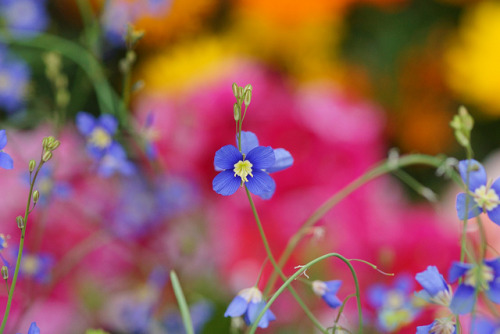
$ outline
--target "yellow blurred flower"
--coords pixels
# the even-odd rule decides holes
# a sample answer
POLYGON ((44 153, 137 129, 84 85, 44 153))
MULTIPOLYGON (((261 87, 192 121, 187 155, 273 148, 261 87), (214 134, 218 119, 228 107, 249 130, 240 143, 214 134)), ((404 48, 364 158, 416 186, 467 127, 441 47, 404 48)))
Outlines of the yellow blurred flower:
POLYGON ((463 102, 476 104, 484 109, 482 110, 491 115, 500 116, 500 2, 494 1, 483 1, 467 10, 464 16, 456 38, 451 44, 445 56, 448 67, 447 74, 447 81, 450 87, 463 102))

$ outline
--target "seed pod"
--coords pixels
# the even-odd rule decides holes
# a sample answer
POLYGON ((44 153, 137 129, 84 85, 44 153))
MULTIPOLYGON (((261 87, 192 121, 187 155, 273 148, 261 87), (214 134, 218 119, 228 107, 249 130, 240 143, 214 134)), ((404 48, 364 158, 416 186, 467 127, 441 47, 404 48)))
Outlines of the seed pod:
POLYGON ((233 95, 234 95, 237 99, 238 95, 239 88, 238 85, 235 83, 232 84, 233 95))
POLYGON ((2 265, 1 271, 3 279, 6 280, 8 279, 8 267, 4 265, 3 267, 2 265))
POLYGON ((36 189, 33 193, 33 199, 34 203, 37 203, 39 199, 39 191, 37 190, 36 189))
POLYGON ((43 161, 45 162, 49 161, 52 157, 52 155, 51 151, 46 151, 48 152, 45 152, 42 158, 43 161))
POLYGON ((30 160, 29 165, 29 171, 30 173, 33 172, 36 167, 36 161, 34 160, 30 160))
POLYGON ((16 219, 17 225, 19 229, 23 229, 24 227, 24 218, 21 216, 17 216, 16 219))

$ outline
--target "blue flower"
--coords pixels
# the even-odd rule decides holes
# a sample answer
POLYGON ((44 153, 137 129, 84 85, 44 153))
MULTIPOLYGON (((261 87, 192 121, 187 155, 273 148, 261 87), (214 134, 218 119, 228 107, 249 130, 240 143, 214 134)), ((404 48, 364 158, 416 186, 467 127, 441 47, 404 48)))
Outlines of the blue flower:
POLYGON ((4 234, 0 233, 0 251, 1 251, 6 248, 7 248, 7 243, 6 238, 4 234))
POLYGON ((456 326, 454 320, 450 318, 440 318, 435 320, 430 325, 424 326, 418 326, 416 334, 456 334, 456 326))
POLYGON ((42 31, 45 30, 48 24, 48 16, 45 7, 45 0, 0 0, 0 15, 5 21, 9 30, 15 35, 20 36, 30 36, 42 31))
POLYGON ((283 149, 273 149, 269 147, 260 146, 256 135, 251 132, 241 132, 241 153, 235 146, 227 145, 218 150, 215 155, 214 162, 216 170, 222 171, 213 179, 213 190, 219 194, 226 196, 234 194, 239 187, 244 185, 254 194, 259 196, 264 199, 270 199, 274 193, 276 186, 275 182, 269 174, 275 172, 288 168, 293 164, 293 159, 290 153, 283 149))
POLYGON ((336 295, 336 294, 342 283, 342 281, 338 280, 334 280, 323 282, 325 281, 316 280, 312 282, 312 288, 315 294, 322 297, 322 298, 330 307, 335 308, 339 307, 342 303, 336 295))
POLYGON ((7 143, 7 139, 6 132, 5 130, 0 130, 0 167, 1 167, 5 169, 12 169, 13 167, 13 160, 10 156, 10 155, 4 152, 3 151, 3 150, 7 143))
POLYGON ((450 309, 456 314, 466 314, 471 312, 476 302, 476 289, 480 292, 484 292, 489 299, 495 303, 500 304, 500 257, 492 260, 486 260, 482 263, 476 264, 471 264, 454 262, 449 272, 449 280, 451 284, 457 281, 460 277, 465 276, 463 282, 458 287, 451 300, 450 309))
POLYGON ((28 331, 28 334, 40 334, 40 330, 38 326, 37 327, 36 322, 32 322, 28 331))
POLYGON ((52 255, 44 253, 35 254, 33 253, 29 253, 25 251, 22 255, 21 259, 20 272, 21 277, 28 277, 32 278, 39 283, 45 283, 49 281, 50 277, 50 272, 52 268, 55 261, 52 255))
POLYGON ((13 58, 12 60, 5 47, 0 46, 0 107, 4 109, 6 112, 11 113, 16 111, 23 107, 25 99, 27 85, 30 78, 30 71, 27 65, 22 61, 13 58))
MULTIPOLYGON (((266 304, 263 300, 261 291, 256 287, 252 287, 241 290, 238 294, 232 301, 228 307, 224 315, 226 317, 238 317, 242 316, 248 326, 249 325, 253 324, 266 304)), ((267 328, 270 321, 276 320, 275 316, 270 309, 268 309, 258 323, 258 327, 267 328)))
MULTIPOLYGON (((195 303, 191 305, 189 309, 194 331, 196 333, 202 333, 203 329, 205 325, 210 319, 213 315, 214 311, 214 305, 207 301, 202 300, 195 303)), ((186 332, 183 323, 181 315, 178 311, 172 311, 165 316, 163 323, 166 327, 167 333, 172 334, 183 334, 186 332)))
POLYGON ((413 302, 414 280, 410 275, 402 274, 397 276, 391 287, 384 284, 374 284, 368 291, 368 302, 377 310, 377 324, 380 331, 387 332, 393 332, 412 322, 420 311, 415 307, 413 302))
POLYGON ((98 174, 104 177, 108 177, 112 176, 116 171, 123 175, 128 176, 132 175, 135 171, 135 165, 131 162, 127 160, 127 156, 125 151, 121 145, 116 142, 112 142, 104 156, 100 159, 98 169, 98 174))
POLYGON ((415 295, 427 301, 427 302, 436 304, 448 307, 450 304, 452 296, 452 291, 450 286, 448 285, 443 277, 435 266, 428 266, 426 270, 417 274, 416 279, 418 282, 424 289, 416 293, 415 295))
POLYGON ((114 143, 113 136, 117 129, 118 123, 114 116, 107 114, 101 115, 98 119, 86 112, 79 112, 76 116, 76 125, 80 132, 86 137, 87 143, 87 148, 89 152, 94 158, 99 159, 103 157, 114 143))
POLYGON ((459 162, 459 170, 464 184, 467 184, 467 173, 469 181, 467 187, 469 194, 462 193, 458 194, 456 202, 456 207, 459 219, 464 220, 467 212, 467 218, 472 218, 486 211, 490 219, 495 223, 500 225, 500 177, 493 182, 487 179, 484 167, 477 160, 465 160, 459 162), (468 208, 466 208, 466 201, 468 201, 468 208))

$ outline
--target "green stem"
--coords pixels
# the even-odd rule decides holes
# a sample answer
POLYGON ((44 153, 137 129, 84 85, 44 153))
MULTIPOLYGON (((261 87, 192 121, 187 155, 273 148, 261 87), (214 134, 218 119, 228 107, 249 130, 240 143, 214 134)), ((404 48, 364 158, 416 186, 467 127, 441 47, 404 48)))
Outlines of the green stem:
POLYGON ((38 174, 40 170, 44 163, 43 160, 41 160, 35 173, 33 179, 31 183, 27 203, 23 220, 24 220, 24 225, 21 231, 21 236, 15 270, 8 296, 8 298, 4 315, 0 329, 0 334, 3 334, 10 311, 11 306, 14 292, 20 267, 25 238, 27 224, 31 202, 33 191, 34 185, 38 174))
POLYGON ((274 294, 269 300, 264 307, 250 329, 249 334, 254 333, 257 327, 259 322, 262 317, 279 295, 283 292, 285 288, 289 288, 291 283, 306 270, 310 267, 319 262, 330 257, 336 257, 338 258, 348 265, 353 277, 356 289, 356 295, 358 310, 359 322, 359 326, 358 333, 363 333, 363 321, 361 305, 359 283, 354 269, 348 259, 337 253, 329 253, 313 260, 308 263, 302 267, 294 274, 284 282, 284 283, 274 294))
MULTIPOLYGON (((287 277, 283 273, 281 269, 277 264, 275 259, 271 251, 267 238, 265 234, 259 217, 254 203, 250 193, 247 187, 245 186, 246 193, 249 200, 252 211, 255 219, 263 242, 267 255, 273 266, 285 283, 287 281, 287 277)), ((315 317, 298 295, 294 288, 288 285, 287 286, 291 293, 303 310, 308 317, 313 323, 322 333, 327 334, 328 332, 315 317)), ((259 324, 257 320, 254 324, 259 324)))
POLYGON ((194 334, 194 331, 190 314, 189 309, 182 290, 180 283, 176 274, 174 270, 170 271, 170 276, 174 292, 178 303, 186 334, 194 334))
MULTIPOLYGON (((425 165, 434 167, 438 167, 446 161, 446 156, 432 156, 417 154, 399 157, 396 162, 386 160, 353 181, 328 199, 305 221, 301 227, 290 239, 278 262, 279 269, 283 267, 302 238, 307 235, 311 227, 337 204, 360 187, 370 181, 382 175, 389 173, 398 168, 413 165, 425 165)), ((277 277, 276 272, 273 272, 264 291, 264 297, 270 292, 276 281, 277 277)), ((458 183, 460 179, 456 173, 451 176, 458 183)))
POLYGON ((351 298, 356 297, 356 294, 350 294, 343 300, 342 304, 339 309, 337 316, 334 322, 333 331, 334 334, 336 330, 338 322, 340 321, 340 317, 347 303, 351 298))

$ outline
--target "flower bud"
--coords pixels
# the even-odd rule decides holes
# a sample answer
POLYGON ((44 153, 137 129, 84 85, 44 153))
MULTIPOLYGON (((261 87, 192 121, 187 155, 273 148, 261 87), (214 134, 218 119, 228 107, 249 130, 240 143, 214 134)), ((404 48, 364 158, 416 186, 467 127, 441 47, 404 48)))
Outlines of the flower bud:
POLYGON ((253 89, 252 85, 251 84, 247 84, 244 88, 245 91, 252 91, 253 89))
POLYGON ((29 165, 29 171, 30 173, 33 172, 36 167, 36 161, 34 160, 30 160, 29 165))
POLYGON ((34 203, 37 203, 39 199, 39 191, 37 190, 36 189, 33 193, 33 199, 34 203))
POLYGON ((7 280, 8 278, 8 267, 4 265, 3 265, 1 269, 2 276, 4 280, 7 280))
POLYGON ((244 96, 243 95, 244 91, 243 87, 238 87, 238 97, 244 96))
POLYGON ((17 216, 16 219, 17 225, 19 229, 23 229, 24 227, 24 218, 21 216, 17 216))
POLYGON ((246 90, 245 93, 244 98, 244 102, 247 107, 250 103, 252 95, 252 91, 250 90, 246 90))
POLYGON ((235 83, 232 84, 233 95, 234 95, 237 99, 238 95, 239 88, 238 85, 235 83))
POLYGON ((239 105, 236 103, 235 102, 233 110, 234 112, 234 117, 235 121, 239 121, 241 113, 241 109, 239 105))
POLYGON ((47 149, 51 151, 53 151, 59 147, 60 146, 60 142, 59 140, 55 140, 47 146, 47 149))
POLYGON ((51 151, 48 151, 44 153, 42 159, 45 162, 49 161, 52 157, 52 155, 51 151))

